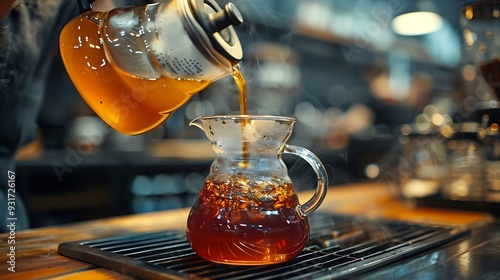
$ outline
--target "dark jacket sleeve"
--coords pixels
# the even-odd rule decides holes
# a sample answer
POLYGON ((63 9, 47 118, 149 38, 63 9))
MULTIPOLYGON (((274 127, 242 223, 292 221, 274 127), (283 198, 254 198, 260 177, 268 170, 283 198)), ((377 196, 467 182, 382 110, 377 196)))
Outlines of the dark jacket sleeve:
MULTIPOLYGON (((43 96, 43 92, 52 60, 50 59, 51 53, 58 45, 59 33, 63 26, 72 18, 78 14, 78 8, 74 0, 20 0, 5 18, 0 23, 0 201, 0 220, 5 221, 7 213, 7 172, 14 171, 13 157, 19 148, 34 139, 36 128, 35 123, 43 96)), ((16 202, 16 214, 18 218, 20 229, 27 226, 27 219, 20 196, 16 202)), ((0 232, 8 229, 0 227, 0 232)))

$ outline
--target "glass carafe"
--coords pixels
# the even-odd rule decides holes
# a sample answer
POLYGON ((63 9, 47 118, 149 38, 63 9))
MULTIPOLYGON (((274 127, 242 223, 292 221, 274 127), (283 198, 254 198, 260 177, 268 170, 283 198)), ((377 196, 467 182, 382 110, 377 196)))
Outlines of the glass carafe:
POLYGON ((192 96, 220 78, 231 74, 233 67, 242 59, 242 47, 232 25, 241 25, 243 20, 235 5, 228 3, 222 8, 213 0, 163 0, 156 3, 140 6, 122 7, 107 11, 92 11, 89 4, 81 6, 82 14, 69 22, 62 31, 60 37, 60 51, 66 69, 73 83, 88 105, 110 126, 123 133, 133 135, 149 131, 161 124, 177 109, 186 103, 192 96))
POLYGON ((189 123, 203 130, 211 142, 216 155, 197 201, 192 208, 187 223, 187 237, 193 249, 201 257, 219 263, 245 265, 260 265, 282 262, 297 256, 305 246, 309 237, 309 228, 307 214, 317 209, 323 200, 327 190, 328 178, 324 166, 315 154, 305 148, 286 144, 291 134, 295 119, 287 117, 256 115, 237 115, 232 116, 212 116, 198 118, 189 123), (309 163, 317 175, 316 193, 306 203, 300 204, 282 157, 283 153, 297 155, 309 163))

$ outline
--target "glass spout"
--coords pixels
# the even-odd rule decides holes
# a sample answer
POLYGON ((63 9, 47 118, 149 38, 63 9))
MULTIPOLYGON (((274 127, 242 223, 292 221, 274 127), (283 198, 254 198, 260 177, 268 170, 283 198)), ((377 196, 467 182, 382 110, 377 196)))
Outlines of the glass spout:
POLYGON ((189 126, 194 126, 202 130, 204 130, 202 120, 203 117, 198 117, 194 119, 189 123, 189 126))

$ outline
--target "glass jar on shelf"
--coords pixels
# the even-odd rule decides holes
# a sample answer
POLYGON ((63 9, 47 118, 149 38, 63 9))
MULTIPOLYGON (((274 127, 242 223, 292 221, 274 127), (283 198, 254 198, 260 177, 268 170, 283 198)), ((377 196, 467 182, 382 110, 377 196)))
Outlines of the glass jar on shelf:
POLYGON ((481 201, 484 200, 486 187, 486 158, 480 142, 477 137, 477 133, 470 131, 458 131, 448 142, 448 148, 450 149, 449 166, 449 170, 446 182, 442 190, 442 196, 447 199, 456 200, 481 201))

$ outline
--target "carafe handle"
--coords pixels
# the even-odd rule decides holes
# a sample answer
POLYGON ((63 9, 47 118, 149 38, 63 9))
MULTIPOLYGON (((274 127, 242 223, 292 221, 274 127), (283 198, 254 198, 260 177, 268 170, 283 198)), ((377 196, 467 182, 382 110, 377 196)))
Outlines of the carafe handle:
POLYGON ((284 149, 284 153, 298 156, 305 160, 312 167, 315 172, 317 176, 317 184, 315 193, 312 198, 303 204, 297 206, 297 211, 301 216, 305 216, 319 207, 323 201, 325 197, 327 192, 328 182, 328 178, 326 170, 324 166, 320 160, 316 155, 306 148, 294 145, 285 145, 284 149))

